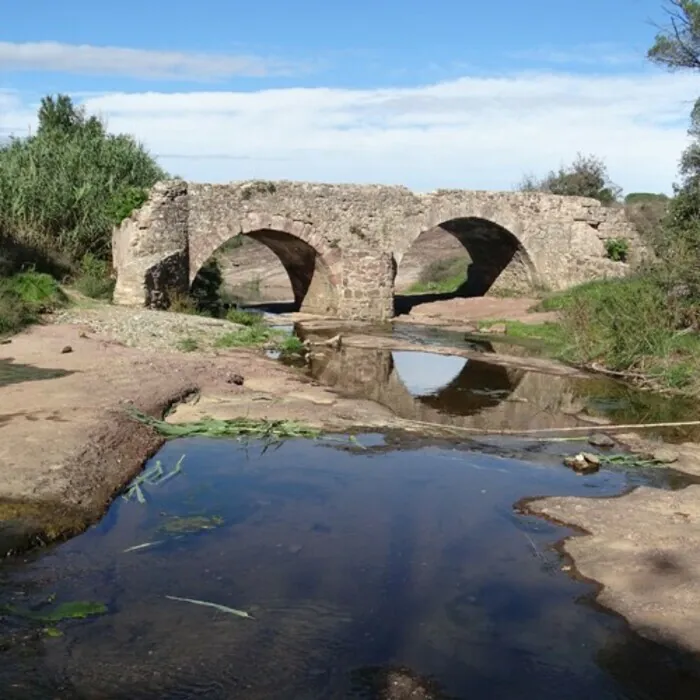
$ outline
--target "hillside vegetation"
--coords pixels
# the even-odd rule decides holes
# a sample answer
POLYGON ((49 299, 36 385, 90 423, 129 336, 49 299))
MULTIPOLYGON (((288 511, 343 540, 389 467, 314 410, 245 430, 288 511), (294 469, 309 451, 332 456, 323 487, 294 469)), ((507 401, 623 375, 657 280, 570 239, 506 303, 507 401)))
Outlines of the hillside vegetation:
POLYGON ((144 148, 129 135, 108 133, 103 121, 75 106, 68 96, 45 97, 40 103, 37 133, 25 138, 13 138, 0 146, 0 332, 9 332, 34 319, 42 304, 53 306, 57 301, 47 279, 70 280, 81 292, 93 297, 109 297, 111 293, 111 233, 113 228, 147 199, 149 187, 167 175, 144 148), (33 274, 36 280, 34 286, 26 284, 33 274), (40 305, 36 295, 47 292, 40 305), (33 298, 24 298, 31 287, 33 298))
MULTIPOLYGON (((545 310, 559 310, 561 319, 557 342, 558 355, 568 360, 587 365, 595 363, 638 379, 693 392, 700 391, 700 167, 700 104, 698 100, 692 112, 689 133, 693 140, 681 156, 679 178, 671 198, 663 194, 631 193, 622 201, 620 188, 610 182, 602 162, 592 157, 581 157, 571 166, 551 173, 539 180, 529 175, 522 184, 525 189, 539 189, 555 193, 592 196, 609 206, 623 206, 656 258, 643 264, 626 278, 588 283, 545 299, 540 306, 545 310)), ((700 70, 700 2, 692 0, 669 0, 670 27, 661 30, 649 52, 650 60, 669 69, 700 70)))

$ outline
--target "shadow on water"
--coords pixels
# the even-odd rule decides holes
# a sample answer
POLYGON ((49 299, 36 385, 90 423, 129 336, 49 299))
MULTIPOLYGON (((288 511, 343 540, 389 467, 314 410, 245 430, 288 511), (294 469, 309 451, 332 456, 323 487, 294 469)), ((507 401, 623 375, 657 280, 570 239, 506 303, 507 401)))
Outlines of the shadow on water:
MULTIPOLYGON (((350 396, 371 399, 389 408, 400 417, 412 420, 487 430, 521 430, 590 427, 607 422, 626 424, 689 421, 700 416, 700 404, 694 399, 663 395, 641 390, 611 379, 595 376, 586 379, 560 376, 490 364, 487 357, 494 351, 494 345, 483 340, 465 339, 464 335, 429 328, 403 327, 393 332, 397 338, 425 346, 426 351, 399 351, 382 348, 343 346, 339 349, 323 346, 316 347, 310 357, 308 371, 313 378, 330 385, 350 396), (430 353, 430 345, 449 345, 482 353, 483 357, 476 359, 430 353)), ((700 426, 648 429, 645 434, 671 441, 700 440, 700 426)), ((297 330, 302 338, 310 337, 302 328, 297 330)), ((333 335, 333 329, 326 329, 322 337, 333 335)))
MULTIPOLYGON (((699 664, 634 636, 620 619, 588 603, 594 587, 565 575, 553 544, 570 531, 541 519, 516 513, 512 505, 522 497, 542 494, 615 495, 632 484, 625 471, 603 471, 582 478, 565 469, 452 447, 429 446, 394 449, 377 435, 359 437, 368 449, 293 439, 272 450, 225 440, 188 439, 169 442, 157 457, 168 471, 185 455, 182 472, 162 485, 146 488, 147 504, 118 499, 103 522, 72 540, 22 561, 6 560, 0 568, 0 606, 14 605, 26 609, 53 593, 57 601, 89 600, 107 603, 107 615, 57 624, 63 636, 44 638, 43 627, 9 615, 0 617, 0 685, 3 699, 218 698, 481 698, 600 700, 685 700, 700 694, 699 664), (251 620, 165 596, 212 602, 249 612, 251 620), (653 675, 654 684, 639 683, 639 671, 653 675), (157 543, 136 551, 124 551, 144 543, 157 543)), ((665 489, 670 471, 657 469, 654 484, 665 489)))
POLYGON ((50 379, 66 376, 72 374, 70 370, 42 368, 30 365, 15 363, 11 357, 7 359, 0 359, 0 387, 7 386, 28 381, 34 381, 50 379))

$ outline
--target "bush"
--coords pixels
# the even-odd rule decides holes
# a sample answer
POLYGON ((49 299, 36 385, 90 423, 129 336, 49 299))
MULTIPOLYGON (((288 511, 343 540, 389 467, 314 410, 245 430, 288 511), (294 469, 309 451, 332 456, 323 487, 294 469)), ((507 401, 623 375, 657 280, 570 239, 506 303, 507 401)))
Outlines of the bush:
POLYGON ((626 262, 629 252, 629 242, 625 239, 616 238, 614 239, 609 239, 605 241, 605 246, 607 257, 611 260, 617 262, 626 262))
POLYGON ((47 274, 28 271, 0 279, 0 334, 4 335, 17 332, 27 325, 37 321, 41 313, 49 312, 67 303, 67 298, 53 277, 47 274))
POLYGON ((621 188, 611 181, 608 175, 607 168, 603 161, 592 155, 586 156, 579 154, 570 166, 561 166, 558 171, 551 171, 541 179, 531 175, 525 176, 519 186, 520 191, 538 191, 567 196, 578 196, 594 198, 607 205, 617 202, 621 194, 621 188))
POLYGON ((55 99, 51 97, 44 98, 39 112, 39 126, 36 135, 21 139, 13 138, 0 148, 0 228, 24 245, 57 254, 77 263, 88 253, 103 261, 109 259, 111 251, 111 229, 145 200, 149 188, 166 175, 144 148, 130 136, 107 134, 105 124, 95 116, 87 117, 83 110, 74 106, 68 97, 61 95, 55 99))
POLYGON ((104 261, 98 259, 90 254, 86 254, 81 262, 79 275, 73 281, 73 285, 81 294, 94 299, 111 300, 115 284, 115 280, 110 277, 110 266, 104 261))

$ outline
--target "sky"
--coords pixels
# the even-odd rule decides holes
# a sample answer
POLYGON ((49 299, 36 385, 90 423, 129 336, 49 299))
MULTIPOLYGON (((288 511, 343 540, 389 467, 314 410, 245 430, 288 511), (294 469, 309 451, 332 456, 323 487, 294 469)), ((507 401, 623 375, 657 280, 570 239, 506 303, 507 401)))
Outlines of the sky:
POLYGON ((579 152, 604 159, 612 177, 626 191, 671 192, 687 136, 689 113, 700 92, 700 74, 666 71, 650 64, 644 56, 665 17, 662 0, 504 0, 476 3, 463 0, 356 0, 349 2, 270 0, 261 3, 226 0, 122 0, 117 4, 80 0, 36 0, 30 3, 0 0, 0 136, 29 134, 35 128, 37 104, 44 94, 66 93, 105 119, 111 131, 133 133, 171 174, 202 182, 265 179, 400 184, 421 192, 445 188, 504 190, 515 188, 525 174, 541 175, 572 161, 579 152))

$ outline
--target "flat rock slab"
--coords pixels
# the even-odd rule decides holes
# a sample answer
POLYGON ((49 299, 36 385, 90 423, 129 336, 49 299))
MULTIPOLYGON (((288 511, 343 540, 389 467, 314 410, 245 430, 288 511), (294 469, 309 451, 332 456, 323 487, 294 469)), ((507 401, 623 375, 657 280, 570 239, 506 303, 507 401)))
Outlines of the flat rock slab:
MULTIPOLYGON (((347 413, 347 420, 337 414, 334 396, 276 362, 249 351, 232 351, 220 354, 188 353, 164 350, 156 343, 148 349, 129 347, 102 337, 89 337, 83 325, 59 324, 33 327, 0 347, 0 499, 53 502, 81 509, 98 517, 114 495, 162 444, 162 438, 128 416, 130 406, 155 416, 193 392, 225 398, 233 415, 282 418, 346 426, 357 415, 370 415, 369 406, 358 414, 350 400, 339 403, 337 410, 347 413), (244 379, 242 387, 228 380, 239 375, 244 379), (73 347, 70 353, 61 352, 66 345, 73 347)), ((151 318, 163 317, 143 310, 137 316, 144 317, 147 328, 151 318)), ((376 406, 375 418, 388 412, 376 406)))
POLYGON ((538 299, 528 298, 504 298, 484 296, 486 297, 458 298, 431 302, 420 304, 413 308, 405 319, 410 321, 423 323, 448 322, 468 322, 490 320, 497 321, 518 321, 524 323, 540 323, 557 321, 557 312, 534 312, 530 310, 538 303, 538 299))
POLYGON ((602 499, 556 497, 530 502, 527 509, 534 513, 547 516, 561 523, 581 528, 590 534, 569 538, 563 545, 565 552, 573 558, 577 571, 584 577, 598 582, 604 586, 597 599, 600 603, 624 616, 638 633, 650 639, 700 653, 700 486, 695 485, 674 492, 642 487, 620 498, 602 499))

